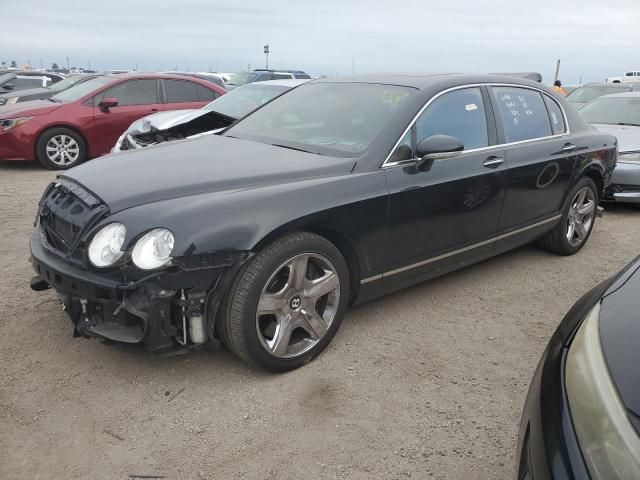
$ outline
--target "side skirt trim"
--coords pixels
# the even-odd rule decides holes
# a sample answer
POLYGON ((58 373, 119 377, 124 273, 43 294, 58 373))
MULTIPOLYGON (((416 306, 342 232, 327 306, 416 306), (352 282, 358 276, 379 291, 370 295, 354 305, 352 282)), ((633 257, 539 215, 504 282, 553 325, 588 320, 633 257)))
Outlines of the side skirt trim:
POLYGON ((520 229, 494 237, 488 240, 481 242, 425 260, 376 275, 361 280, 360 283, 365 284, 375 281, 406 271, 448 258, 474 249, 494 243, 501 240, 556 221, 560 219, 562 215, 555 215, 555 216, 520 229))

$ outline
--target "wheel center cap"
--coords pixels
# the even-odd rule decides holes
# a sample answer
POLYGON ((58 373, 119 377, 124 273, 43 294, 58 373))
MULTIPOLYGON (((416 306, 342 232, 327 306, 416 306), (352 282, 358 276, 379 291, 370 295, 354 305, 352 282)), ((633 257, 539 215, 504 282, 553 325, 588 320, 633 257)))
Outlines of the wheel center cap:
POLYGON ((291 309, 296 310, 299 308, 300 308, 302 302, 300 297, 298 296, 293 296, 290 301, 290 305, 291 309))

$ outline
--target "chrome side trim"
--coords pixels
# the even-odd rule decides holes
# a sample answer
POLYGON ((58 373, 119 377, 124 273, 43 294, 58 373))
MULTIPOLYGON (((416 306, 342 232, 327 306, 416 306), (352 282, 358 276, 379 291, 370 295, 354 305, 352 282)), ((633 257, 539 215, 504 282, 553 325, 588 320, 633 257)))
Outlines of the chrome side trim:
POLYGON ((442 91, 432 96, 418 112, 401 135, 383 162, 380 168, 387 168, 405 164, 416 161, 415 159, 399 161, 400 162, 388 162, 390 157, 399 145, 405 136, 414 125, 422 113, 438 98, 443 95, 452 91, 469 88, 488 87, 508 87, 521 88, 533 90, 545 95, 554 102, 555 102, 562 112, 565 126, 565 132, 548 136, 514 142, 493 145, 466 150, 463 150, 462 154, 477 152, 487 150, 499 149, 516 145, 529 143, 535 141, 566 136, 571 134, 567 116, 565 111, 561 104, 554 99, 549 93, 542 89, 526 85, 502 83, 482 83, 480 84, 470 84, 453 87, 442 91))
POLYGON ((542 221, 537 222, 526 227, 494 237, 488 240, 481 242, 453 251, 422 261, 402 267, 374 276, 363 279, 360 282, 361 285, 385 278, 402 272, 416 268, 466 252, 498 241, 524 232, 558 220, 563 216, 561 215, 557 215, 542 221))

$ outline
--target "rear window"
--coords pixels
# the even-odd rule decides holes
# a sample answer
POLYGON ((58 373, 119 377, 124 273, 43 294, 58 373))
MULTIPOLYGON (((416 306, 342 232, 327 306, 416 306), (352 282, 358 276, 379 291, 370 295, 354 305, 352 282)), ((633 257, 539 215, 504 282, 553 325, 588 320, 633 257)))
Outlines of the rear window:
POLYGON ((619 84, 615 85, 611 84, 608 86, 587 86, 578 88, 565 98, 567 101, 575 103, 586 103, 601 96, 611 94, 624 92, 632 90, 632 87, 619 84))
POLYGON ((198 92, 196 84, 190 81, 172 80, 164 80, 164 83, 167 103, 185 103, 198 102, 199 100, 198 92))
POLYGON ((511 87, 492 87, 491 89, 497 101, 504 131, 505 142, 508 143, 546 137, 552 134, 551 125, 547 109, 540 93, 531 89, 511 87))

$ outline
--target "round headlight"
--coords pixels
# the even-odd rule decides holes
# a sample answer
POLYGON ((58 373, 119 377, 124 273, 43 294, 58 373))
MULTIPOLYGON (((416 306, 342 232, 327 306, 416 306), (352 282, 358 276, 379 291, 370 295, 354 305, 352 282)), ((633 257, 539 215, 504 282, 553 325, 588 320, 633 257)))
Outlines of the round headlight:
POLYGON ((124 242, 126 231, 125 225, 119 223, 111 223, 100 230, 93 238, 89 247, 89 258, 92 264, 98 267, 105 267, 113 265, 123 255, 122 246, 124 242))
POLYGON ((167 264, 171 259, 170 255, 174 246, 175 239, 172 233, 168 229, 158 228, 150 231, 138 240, 132 252, 132 259, 135 265, 141 269, 148 270, 159 268, 167 264))

